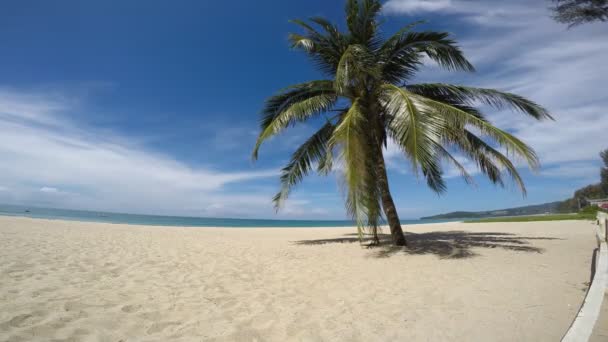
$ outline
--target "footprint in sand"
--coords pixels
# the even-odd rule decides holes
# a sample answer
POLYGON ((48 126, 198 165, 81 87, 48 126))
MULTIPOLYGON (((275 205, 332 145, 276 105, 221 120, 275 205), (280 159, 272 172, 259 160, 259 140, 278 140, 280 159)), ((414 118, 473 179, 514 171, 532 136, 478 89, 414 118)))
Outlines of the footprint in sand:
POLYGON ((76 301, 69 301, 65 303, 64 304, 64 309, 66 312, 69 311, 75 311, 82 310, 86 309, 86 305, 76 301))
POLYGON ((121 310, 122 311, 126 313, 132 313, 136 312, 141 309, 141 305, 126 305, 122 307, 121 310))
POLYGON ((161 332, 169 326, 178 325, 181 323, 177 322, 163 322, 161 323, 155 323, 147 330, 147 334, 152 334, 156 333, 161 332))
POLYGON ((277 321, 278 315, 277 315, 273 313, 266 313, 262 314, 256 315, 250 323, 253 328, 257 330, 263 330, 271 328, 277 321))
POLYGON ((28 321, 29 319, 30 321, 33 316, 30 314, 21 314, 23 315, 19 315, 15 316, 8 321, 8 325, 12 327, 22 327, 28 325, 28 321))
POLYGON ((1 326, 7 326, 15 328, 19 328, 24 327, 35 324, 42 319, 43 313, 39 312, 34 312, 27 314, 21 314, 13 317, 8 321, 0 325, 1 326))

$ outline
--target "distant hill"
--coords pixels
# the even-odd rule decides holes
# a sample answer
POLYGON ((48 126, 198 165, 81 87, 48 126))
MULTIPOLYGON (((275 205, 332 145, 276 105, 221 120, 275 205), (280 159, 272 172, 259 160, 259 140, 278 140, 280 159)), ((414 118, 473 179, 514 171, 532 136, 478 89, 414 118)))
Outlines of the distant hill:
POLYGON ((575 191, 574 196, 566 200, 562 201, 499 210, 474 212, 460 211, 420 218, 423 220, 428 219, 459 219, 482 218, 502 216, 512 216, 533 215, 549 213, 571 213, 578 212, 583 207, 589 204, 588 199, 596 199, 608 197, 608 148, 600 153, 604 166, 600 170, 600 182, 586 186, 575 191))
POLYGON ((504 216, 511 216, 532 215, 550 213, 555 213, 559 211, 559 206, 562 202, 560 201, 554 202, 506 209, 487 211, 472 212, 462 211, 451 212, 449 213, 420 218, 423 220, 430 219, 455 219, 482 218, 504 216))

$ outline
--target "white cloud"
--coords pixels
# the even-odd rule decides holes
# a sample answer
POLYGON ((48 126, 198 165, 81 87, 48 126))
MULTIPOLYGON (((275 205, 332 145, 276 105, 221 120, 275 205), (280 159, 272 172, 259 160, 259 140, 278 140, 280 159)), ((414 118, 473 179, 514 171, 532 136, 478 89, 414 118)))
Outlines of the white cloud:
POLYGON ((93 181, 97 183, 120 184, 130 187, 156 184, 150 190, 166 185, 176 188, 203 190, 216 190, 228 183, 277 175, 275 170, 234 172, 219 172, 206 169, 195 169, 165 156, 142 150, 134 146, 119 145, 96 136, 94 132, 84 134, 84 132, 59 133, 49 129, 33 127, 17 123, 0 122, 0 153, 11 161, 0 167, 3 171, 5 176, 10 175, 15 179, 29 179, 45 183, 67 183, 73 186, 86 186, 93 181))
POLYGON ((541 175, 553 177, 566 178, 574 178, 585 179, 591 181, 598 178, 600 167, 599 165, 591 163, 570 163, 572 164, 560 165, 546 169, 541 171, 541 175))
POLYGON ((495 113, 489 117, 501 127, 511 130, 537 150, 542 162, 548 166, 552 164, 597 160, 599 151, 607 147, 605 133, 608 129, 608 120, 605 120, 608 106, 608 97, 604 91, 605 75, 608 75, 608 66, 604 60, 608 53, 608 41, 604 39, 605 33, 594 26, 582 27, 577 31, 564 31, 553 23, 540 20, 541 24, 531 22, 529 28, 508 30, 501 34, 500 44, 493 44, 499 39, 492 35, 485 38, 484 46, 496 48, 490 53, 469 49, 482 69, 495 71, 483 74, 477 80, 481 86, 503 89, 523 95, 547 107, 555 118, 555 122, 539 122, 524 118, 517 113, 503 112, 495 113))
MULTIPOLYGON (((533 147, 538 153, 543 165, 541 177, 594 179, 593 165, 597 165, 598 152, 608 147, 606 136, 608 129, 607 111, 608 105, 608 96, 605 90, 605 78, 608 73, 608 64, 604 62, 608 54, 608 43, 605 24, 588 24, 569 30, 563 25, 551 20, 547 2, 533 2, 521 0, 507 1, 475 1, 471 0, 433 1, 433 7, 426 1, 390 0, 385 4, 385 13, 394 15, 402 13, 421 15, 438 13, 449 16, 449 22, 459 31, 458 21, 466 20, 468 34, 456 35, 457 39, 468 57, 478 69, 478 73, 470 74, 438 72, 436 68, 427 69, 419 75, 418 82, 441 81, 493 88, 517 93, 533 100, 549 109, 556 121, 536 121, 511 112, 486 110, 488 116, 497 126, 510 131, 533 147)), ((447 175, 456 174, 450 168, 447 175)), ((431 17, 430 26, 434 23, 431 17)))
POLYGON ((38 124, 52 124, 57 125, 58 123, 52 113, 65 109, 64 103, 61 99, 32 94, 27 94, 11 90, 3 89, 0 93, 0 118, 4 121, 15 121, 15 120, 38 124))
POLYGON ((452 5, 452 0, 390 0, 385 3, 384 7, 384 11, 388 13, 407 13, 428 12, 432 12, 451 9, 452 5))
POLYGON ((531 6, 528 0, 495 1, 467 0, 389 0, 384 5, 383 12, 389 15, 410 14, 408 15, 437 13, 442 14, 452 14, 457 15, 457 19, 484 26, 493 27, 504 27, 525 25, 525 21, 535 18, 539 12, 537 11, 540 6, 531 6))
MULTIPOLYGON (((0 183, 7 185, 0 196, 0 202, 6 202, 48 205, 72 208, 168 214, 250 216, 267 217, 272 215, 271 193, 261 192, 231 194, 224 191, 227 185, 277 176, 278 170, 236 170, 228 172, 211 168, 193 167, 165 155, 150 151, 134 143, 126 136, 108 136, 106 132, 100 133, 93 127, 79 126, 60 114, 70 106, 59 99, 42 95, 21 94, 0 89, 0 155, 3 161, 0 165, 0 183)), ((309 208, 305 204, 302 210, 309 208)))

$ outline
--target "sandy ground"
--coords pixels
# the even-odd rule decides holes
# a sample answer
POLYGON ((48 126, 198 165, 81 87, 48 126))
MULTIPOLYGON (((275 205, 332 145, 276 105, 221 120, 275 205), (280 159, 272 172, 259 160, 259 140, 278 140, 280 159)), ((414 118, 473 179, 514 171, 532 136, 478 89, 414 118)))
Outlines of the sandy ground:
POLYGON ((368 249, 359 247, 353 229, 341 228, 280 229, 236 229, 149 227, 0 217, 0 341, 397 341, 558 341, 569 326, 584 297, 589 276, 591 255, 595 242, 591 222, 571 221, 534 223, 452 224, 409 226, 411 248, 406 250, 383 247, 368 249))

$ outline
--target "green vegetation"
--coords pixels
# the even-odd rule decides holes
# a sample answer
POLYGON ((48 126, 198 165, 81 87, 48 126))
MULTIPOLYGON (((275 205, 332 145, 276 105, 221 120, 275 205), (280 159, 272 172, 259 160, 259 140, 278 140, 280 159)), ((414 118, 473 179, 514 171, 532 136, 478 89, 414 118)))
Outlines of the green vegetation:
POLYGON ((508 177, 525 193, 524 183, 510 158, 519 157, 533 169, 538 169, 539 162, 535 152, 515 136, 492 125, 476 106, 480 104, 498 109, 510 108, 538 120, 551 118, 544 108, 518 95, 490 89, 438 83, 412 84, 415 75, 427 58, 446 70, 473 72, 474 68, 448 33, 427 31, 417 32, 413 30, 418 23, 409 24, 387 38, 380 29, 381 2, 377 0, 348 0, 346 4, 346 32, 340 31, 338 26, 321 17, 311 17, 309 21, 293 20, 304 32, 288 36, 293 48, 303 51, 326 78, 289 86, 268 99, 262 111, 260 133, 252 155, 256 160, 262 143, 293 125, 304 122, 321 127, 295 151, 288 163, 282 170, 280 191, 273 199, 278 210, 293 188, 312 170, 326 176, 337 163, 342 171, 347 210, 357 223, 360 237, 366 228, 375 236, 384 211, 395 246, 406 244, 395 205, 391 196, 383 152, 389 140, 398 146, 410 162, 414 173, 425 178, 428 186, 439 194, 446 190, 441 162, 453 164, 469 183, 474 180, 452 154, 456 152, 474 162, 490 181, 501 186, 508 177))
POLYGON ((546 221, 571 220, 595 220, 597 217, 597 212, 602 211, 598 206, 587 206, 577 213, 565 214, 550 214, 546 215, 524 216, 496 217, 478 219, 465 221, 467 223, 480 223, 503 222, 523 222, 546 221))
POLYGON ((598 215, 596 214, 599 212, 604 212, 606 211, 602 209, 597 206, 593 205, 592 205, 582 208, 579 212, 579 214, 584 215, 593 215, 594 217, 598 215))
POLYGON ((554 214, 548 215, 526 216, 500 217, 485 218, 465 221, 467 223, 483 223, 506 222, 524 222, 547 221, 572 220, 594 220, 596 217, 596 215, 584 214, 578 213, 573 214, 554 214))
POLYGON ((557 212, 566 213, 571 212, 575 212, 579 209, 579 205, 586 205, 587 199, 595 199, 608 197, 608 148, 600 153, 600 156, 604 165, 600 170, 600 181, 599 183, 586 186, 575 191, 573 197, 564 201, 558 205, 557 212))
POLYGON ((513 208, 488 211, 470 212, 460 211, 426 217, 422 217, 421 220, 432 219, 461 219, 466 218, 466 219, 494 217, 517 216, 536 215, 556 212, 557 207, 563 202, 552 202, 543 204, 525 206, 513 208))

